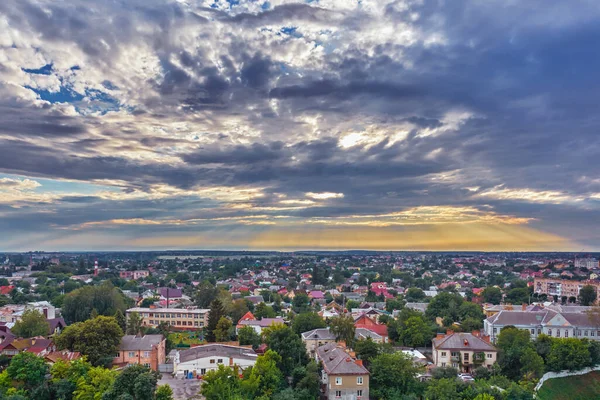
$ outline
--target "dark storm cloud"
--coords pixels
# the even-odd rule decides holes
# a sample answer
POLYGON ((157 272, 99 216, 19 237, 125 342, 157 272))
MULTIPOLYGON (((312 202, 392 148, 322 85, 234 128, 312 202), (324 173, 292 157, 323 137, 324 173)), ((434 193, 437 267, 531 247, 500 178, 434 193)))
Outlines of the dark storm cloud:
MULTIPOLYGON (((64 88, 88 86, 109 91, 124 103, 136 98, 136 105, 117 109, 128 117, 56 111, 57 104, 12 99, 30 92, 30 81, 2 85, 0 137, 0 172, 77 181, 118 180, 127 191, 146 190, 157 184, 188 190, 216 186, 261 188, 264 196, 247 201, 259 207, 276 207, 281 197, 303 199, 307 192, 344 193, 344 197, 321 206, 288 210, 286 215, 302 218, 384 213, 421 205, 492 206, 499 213, 536 218, 535 226, 559 235, 570 219, 582 228, 569 227, 568 236, 587 243, 584 232, 599 232, 590 222, 598 212, 598 202, 589 201, 542 204, 525 199, 479 197, 475 194, 498 187, 542 191, 563 191, 573 197, 600 193, 600 141, 597 108, 600 86, 596 85, 600 56, 593 50, 600 35, 600 10, 591 2, 576 1, 567 5, 536 0, 516 5, 498 1, 478 2, 466 0, 380 3, 350 11, 304 3, 283 4, 263 11, 245 2, 220 10, 175 2, 157 1, 44 3, 29 1, 0 2, 0 12, 20 34, 14 37, 39 38, 43 45, 14 43, 14 50, 29 46, 36 65, 2 63, 2 74, 18 82, 24 69, 35 70, 40 62, 53 64, 51 74, 59 74, 64 88), (60 72, 60 59, 79 53, 90 56, 85 62, 74 62, 83 71, 60 72), (356 143, 342 141, 350 133, 361 134, 356 143), (283 26, 294 30, 295 36, 280 33, 283 26), (126 64, 116 76, 103 76, 126 64), (63 55, 56 50, 57 43, 66 49, 63 55), (147 156, 152 151, 158 156, 156 162, 147 156), (143 150, 144 157, 131 156, 143 150), (132 65, 143 59, 142 67, 132 65)), ((8 210, 16 219, 0 219, 6 228, 21 218, 33 228, 36 218, 61 227, 111 218, 171 218, 228 214, 219 208, 195 213, 198 204, 189 199, 136 203, 120 202, 87 195, 67 195, 51 204, 61 216, 43 216, 30 211, 8 210), (107 210, 103 217, 95 209, 107 210)))

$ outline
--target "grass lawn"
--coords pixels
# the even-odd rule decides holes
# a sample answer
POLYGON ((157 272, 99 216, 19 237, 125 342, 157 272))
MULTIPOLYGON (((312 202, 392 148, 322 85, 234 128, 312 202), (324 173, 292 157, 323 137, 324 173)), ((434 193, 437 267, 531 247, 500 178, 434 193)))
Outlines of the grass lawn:
POLYGON ((169 334, 169 338, 171 339, 174 346, 176 346, 181 343, 189 345, 196 344, 200 344, 204 342, 201 338, 202 334, 199 332, 173 332, 169 334))
POLYGON ((600 399, 600 372, 595 371, 584 375, 562 378, 550 379, 544 383, 538 392, 538 400, 583 400, 600 399))

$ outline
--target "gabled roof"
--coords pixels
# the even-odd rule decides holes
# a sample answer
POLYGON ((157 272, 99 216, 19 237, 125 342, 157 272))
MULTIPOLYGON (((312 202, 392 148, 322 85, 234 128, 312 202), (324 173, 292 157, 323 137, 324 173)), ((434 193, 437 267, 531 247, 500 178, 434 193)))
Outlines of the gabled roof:
POLYGON ((345 352, 343 347, 335 343, 329 343, 317 348, 317 357, 322 362, 324 370, 326 371, 328 375, 368 375, 369 371, 362 365, 362 362, 358 361, 345 352))
POLYGON ((179 351, 179 362, 181 363, 204 358, 211 357, 228 357, 250 360, 257 360, 257 353, 250 347, 235 346, 213 343, 215 344, 208 344, 194 347, 185 350, 179 351))
POLYGON ((470 333, 453 333, 440 338, 434 338, 432 341, 435 349, 459 350, 484 351, 497 351, 496 348, 482 339, 470 333))
POLYGON ((164 339, 163 335, 159 334, 155 335, 146 335, 142 336, 132 335, 124 335, 119 346, 119 350, 124 351, 151 351, 153 348, 158 346, 164 339))
POLYGON ((335 340, 335 334, 331 333, 329 328, 322 328, 318 329, 315 329, 310 331, 304 332, 301 335, 304 340, 335 340))
POLYGON ((283 318, 278 317, 276 318, 263 318, 260 320, 243 320, 239 321, 238 326, 253 326, 268 327, 272 325, 273 324, 284 324, 284 322, 283 318))

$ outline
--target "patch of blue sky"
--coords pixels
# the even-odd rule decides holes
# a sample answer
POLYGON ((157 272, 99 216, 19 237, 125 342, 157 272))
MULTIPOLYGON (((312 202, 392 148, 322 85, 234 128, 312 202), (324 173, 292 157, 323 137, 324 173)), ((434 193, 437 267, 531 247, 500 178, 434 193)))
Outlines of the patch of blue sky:
POLYGON ((32 69, 22 68, 23 71, 27 73, 33 74, 44 75, 51 75, 53 70, 53 65, 52 63, 44 65, 40 68, 36 69, 32 69))
POLYGON ((261 9, 263 10, 267 10, 271 8, 271 3, 267 1, 266 1, 261 5, 261 9))
POLYGON ((47 101, 51 103, 71 103, 75 102, 80 101, 85 97, 65 86, 61 86, 60 90, 56 92, 41 89, 37 89, 29 86, 24 86, 27 88, 34 91, 41 99, 47 101))
POLYGON ((91 183, 63 180, 59 180, 44 178, 31 177, 13 174, 0 174, 0 179, 5 178, 22 180, 27 179, 37 181, 41 185, 34 189, 34 192, 43 193, 76 193, 80 195, 92 195, 104 191, 113 191, 118 192, 120 189, 105 185, 100 185, 91 183))
POLYGON ((300 38, 304 36, 299 32, 297 31, 298 27, 294 26, 290 26, 288 27, 284 27, 280 29, 280 32, 283 34, 298 38, 300 38))
MULTIPOLYGON (((102 91, 94 89, 86 90, 85 95, 74 91, 68 86, 62 85, 59 91, 55 92, 47 90, 34 88, 29 86, 25 87, 32 90, 43 100, 53 103, 68 103, 73 104, 78 112, 98 112, 103 115, 111 111, 117 111, 123 108, 119 100, 108 94, 102 91), (89 102, 82 101, 87 97, 89 102)), ((113 91, 117 88, 107 81, 111 86, 113 91)))

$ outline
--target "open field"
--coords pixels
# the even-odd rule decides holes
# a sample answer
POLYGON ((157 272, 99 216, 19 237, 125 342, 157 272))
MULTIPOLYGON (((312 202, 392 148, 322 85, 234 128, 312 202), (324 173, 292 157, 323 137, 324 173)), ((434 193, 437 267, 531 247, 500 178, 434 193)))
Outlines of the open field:
POLYGON ((595 371, 584 375, 566 377, 562 378, 551 379, 545 382, 538 392, 538 400, 581 400, 600 399, 600 372, 595 371))

